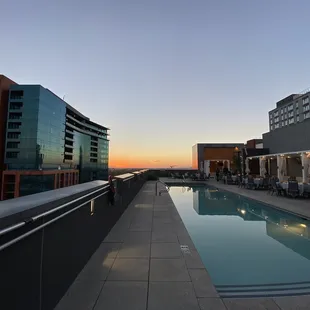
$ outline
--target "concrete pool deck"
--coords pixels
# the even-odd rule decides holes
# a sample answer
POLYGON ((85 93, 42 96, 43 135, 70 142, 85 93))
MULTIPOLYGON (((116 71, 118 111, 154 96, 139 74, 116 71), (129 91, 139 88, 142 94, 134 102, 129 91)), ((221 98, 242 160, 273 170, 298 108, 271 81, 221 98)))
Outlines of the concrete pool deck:
MULTIPOLYGON (((90 309, 99 310, 180 310, 203 310, 266 309, 270 310, 305 309, 310 309, 310 296, 284 297, 273 298, 221 299, 218 294, 209 276, 169 194, 163 192, 161 197, 155 195, 155 182, 148 181, 143 187, 86 265, 55 309, 60 310, 86 310, 90 309)), ((166 187, 158 182, 158 189, 162 190, 166 187)))

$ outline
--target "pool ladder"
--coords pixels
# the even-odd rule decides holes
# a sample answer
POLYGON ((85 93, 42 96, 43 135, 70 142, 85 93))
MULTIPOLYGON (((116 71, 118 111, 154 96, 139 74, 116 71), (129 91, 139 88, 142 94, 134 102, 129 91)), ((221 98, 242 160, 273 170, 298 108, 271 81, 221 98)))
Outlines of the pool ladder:
POLYGON ((162 193, 167 192, 169 191, 169 187, 167 187, 167 185, 163 182, 159 180, 157 182, 156 180, 155 191, 156 196, 161 196, 162 193), (162 183, 164 186, 165 184, 166 190, 162 190, 158 192, 158 183, 162 183))

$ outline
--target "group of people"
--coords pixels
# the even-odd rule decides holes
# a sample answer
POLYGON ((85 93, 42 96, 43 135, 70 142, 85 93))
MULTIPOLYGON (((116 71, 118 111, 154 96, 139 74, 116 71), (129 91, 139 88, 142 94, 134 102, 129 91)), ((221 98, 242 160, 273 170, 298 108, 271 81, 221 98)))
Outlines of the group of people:
POLYGON ((232 176, 234 175, 241 176, 241 173, 238 171, 232 171, 230 170, 226 167, 225 167, 221 169, 218 167, 217 166, 216 173, 216 180, 219 181, 221 175, 226 176, 232 176))

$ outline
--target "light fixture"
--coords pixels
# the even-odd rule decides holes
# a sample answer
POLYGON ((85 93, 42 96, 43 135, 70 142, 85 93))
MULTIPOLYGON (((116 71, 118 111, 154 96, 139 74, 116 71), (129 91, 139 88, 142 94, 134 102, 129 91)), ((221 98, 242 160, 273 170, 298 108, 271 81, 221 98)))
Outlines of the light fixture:
POLYGON ((300 224, 300 226, 306 228, 308 226, 304 224, 300 224))
POLYGON ((243 215, 247 212, 245 210, 242 210, 240 211, 243 215))

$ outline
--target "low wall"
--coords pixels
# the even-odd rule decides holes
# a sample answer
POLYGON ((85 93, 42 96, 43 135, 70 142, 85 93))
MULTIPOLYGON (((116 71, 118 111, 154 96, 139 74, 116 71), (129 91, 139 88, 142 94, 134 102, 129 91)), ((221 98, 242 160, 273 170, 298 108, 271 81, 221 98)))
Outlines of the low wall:
POLYGON ((53 309, 106 236, 143 185, 148 174, 144 171, 124 176, 118 176, 115 182, 117 193, 115 205, 110 207, 108 200, 108 183, 104 181, 95 181, 56 190, 18 198, 0 202, 0 259, 1 291, 0 308, 8 310, 13 309, 49 310, 53 309))
POLYGON ((160 177, 170 177, 172 172, 174 174, 178 173, 182 175, 186 173, 193 174, 197 173, 197 169, 154 169, 152 170, 153 169, 149 170, 149 174, 150 176, 154 176, 159 178, 160 177))

